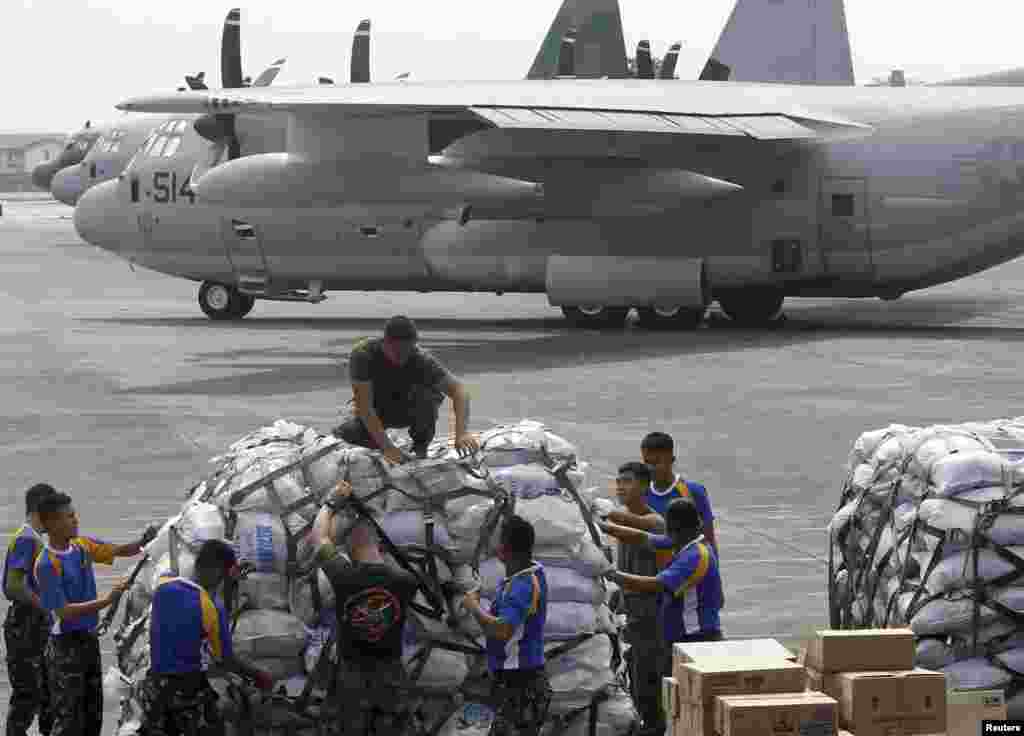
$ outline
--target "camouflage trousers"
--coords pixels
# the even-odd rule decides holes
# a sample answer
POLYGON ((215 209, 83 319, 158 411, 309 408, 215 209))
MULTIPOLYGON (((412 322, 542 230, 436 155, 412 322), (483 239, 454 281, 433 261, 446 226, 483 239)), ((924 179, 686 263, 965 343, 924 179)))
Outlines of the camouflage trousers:
POLYGON ((12 692, 4 732, 8 736, 24 736, 37 716, 41 736, 49 736, 53 723, 44 655, 49 633, 49 623, 46 616, 32 607, 19 603, 12 603, 3 625, 7 670, 12 692))
POLYGON ((141 726, 137 736, 224 736, 225 726, 217 705, 218 695, 212 688, 204 672, 175 675, 162 675, 150 673, 138 688, 136 693, 142 710, 141 726))
POLYGON ((94 633, 74 632, 50 637, 46 650, 46 662, 54 721, 52 736, 101 736, 103 713, 103 699, 101 657, 98 637, 94 633))
POLYGON ((493 673, 494 679, 491 695, 495 715, 488 736, 512 736, 517 733, 521 736, 536 736, 545 722, 552 697, 552 691, 544 669, 531 670, 506 670, 493 673))
POLYGON ((331 709, 337 712, 336 726, 333 732, 339 736, 402 736, 408 732, 406 728, 410 714, 407 708, 403 708, 398 688, 406 683, 406 675, 400 659, 374 658, 348 658, 338 663, 334 686, 330 693, 333 703, 331 709))

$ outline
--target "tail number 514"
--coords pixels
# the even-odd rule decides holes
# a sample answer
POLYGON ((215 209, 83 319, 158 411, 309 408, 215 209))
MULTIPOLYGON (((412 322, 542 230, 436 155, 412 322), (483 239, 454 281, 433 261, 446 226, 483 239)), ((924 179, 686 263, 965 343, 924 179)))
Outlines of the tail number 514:
POLYGON ((156 203, 178 203, 179 197, 183 200, 187 199, 189 204, 195 204, 195 195, 189 184, 190 177, 185 175, 179 187, 177 172, 156 171, 153 175, 153 198, 156 203))

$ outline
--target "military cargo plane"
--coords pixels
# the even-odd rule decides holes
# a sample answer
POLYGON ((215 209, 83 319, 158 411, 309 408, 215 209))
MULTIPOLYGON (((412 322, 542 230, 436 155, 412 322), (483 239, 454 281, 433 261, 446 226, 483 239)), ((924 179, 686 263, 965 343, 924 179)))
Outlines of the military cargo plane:
MULTIPOLYGON (((80 202, 75 222, 84 238, 142 265, 201 281, 200 306, 212 318, 237 318, 251 310, 255 298, 320 301, 326 289, 388 289, 546 292, 576 323, 597 324, 620 321, 630 306, 640 307, 641 320, 653 326, 692 324, 713 294, 738 318, 763 319, 777 313, 782 297, 774 278, 749 290, 740 279, 710 283, 706 268, 692 259, 670 259, 670 267, 686 262, 687 276, 675 286, 687 294, 659 293, 656 278, 645 295, 599 294, 564 285, 581 266, 558 260, 579 249, 615 252, 641 228, 658 256, 657 227, 683 228, 689 236, 668 249, 675 257, 696 246, 694 225, 713 225, 712 213, 730 209, 728 193, 743 193, 744 184, 675 165, 670 144, 681 123, 644 118, 647 113, 586 108, 534 114, 514 104, 494 117, 443 107, 418 112, 428 137, 405 139, 406 117, 383 114, 381 128, 344 114, 346 147, 324 128, 297 144, 294 116, 278 114, 275 107, 222 108, 185 92, 178 100, 184 113, 235 117, 240 138, 251 129, 264 141, 274 125, 281 133, 277 151, 302 146, 301 161, 290 154, 227 157, 222 144, 203 166, 192 163, 208 152, 202 141, 185 140, 171 159, 143 151, 121 182, 105 184, 80 202), (529 141, 525 151, 506 151, 508 128, 519 129, 516 141, 529 141), (574 149, 597 136, 605 141, 602 155, 574 149), (226 173, 243 178, 255 174, 243 187, 220 187, 226 173), (534 144, 542 144, 531 167, 528 161, 534 144), (552 141, 574 143, 560 154, 552 141), (394 125, 395 139, 380 135, 394 125), (362 129, 369 139, 355 142, 362 129)), ((790 200, 787 221, 797 221, 808 206, 793 195, 809 191, 808 141, 785 141, 785 115, 716 126, 706 115, 685 141, 707 159, 709 146, 766 135, 768 149, 797 168, 780 182, 773 182, 773 199, 790 200)), ((777 246, 785 265, 802 257, 810 227, 793 223, 785 246, 777 246)), ((817 283, 834 280, 843 261, 859 268, 863 253, 836 255, 827 274, 819 257, 817 283)), ((615 272, 627 281, 660 265, 657 257, 615 272)), ((640 96, 647 101, 683 93, 658 82, 640 96)), ((764 33, 763 17, 745 27, 733 13, 731 32, 764 33)), ((868 129, 860 124, 838 124, 827 140, 868 129)), ((569 80, 523 87, 547 95, 569 80)), ((634 83, 618 82, 627 98, 641 90, 634 83)), ((281 90, 286 99, 303 98, 312 91, 281 90)), ((806 59, 812 70, 831 63, 813 55, 806 59)), ((566 88, 566 99, 590 91, 566 88)), ((586 268, 600 280, 602 264, 586 268)), ((384 85, 379 94, 390 96, 394 85, 384 85)))

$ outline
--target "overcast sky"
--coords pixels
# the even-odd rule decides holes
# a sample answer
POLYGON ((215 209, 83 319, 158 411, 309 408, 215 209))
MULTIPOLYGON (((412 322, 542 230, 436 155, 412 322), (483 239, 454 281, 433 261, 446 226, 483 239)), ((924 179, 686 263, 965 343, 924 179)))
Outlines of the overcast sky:
MULTIPOLYGON (((0 3, 1 55, 5 104, 0 109, 0 132, 70 132, 86 119, 109 120, 121 115, 112 106, 126 97, 180 86, 184 74, 203 70, 218 85, 220 28, 228 8, 242 7, 242 52, 244 74, 255 76, 277 56, 289 58, 277 84, 312 83, 319 74, 346 81, 352 32, 361 17, 373 20, 372 76, 381 81, 408 70, 419 80, 523 78, 561 0, 375 0, 371 3, 254 0, 219 3, 200 0, 4 0, 0 3)), ((902 67, 910 78, 932 81, 1024 65, 1021 28, 1010 0, 972 0, 968 3, 930 0, 847 0, 847 17, 858 84, 902 67)), ((684 41, 677 74, 682 78, 696 78, 733 6, 735 0, 620 0, 627 46, 631 51, 640 38, 650 38, 656 56, 676 39, 684 41)))

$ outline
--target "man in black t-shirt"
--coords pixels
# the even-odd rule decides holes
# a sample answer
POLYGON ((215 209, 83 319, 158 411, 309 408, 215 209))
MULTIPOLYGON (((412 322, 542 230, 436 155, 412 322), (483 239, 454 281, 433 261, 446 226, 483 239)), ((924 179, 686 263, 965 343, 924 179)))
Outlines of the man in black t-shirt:
POLYGON ((341 733, 362 734, 368 731, 380 736, 401 733, 404 714, 396 708, 395 687, 403 683, 405 678, 402 660, 402 639, 410 608, 418 588, 418 582, 413 575, 388 565, 381 553, 376 528, 364 521, 357 521, 350 534, 348 544, 350 557, 342 553, 333 542, 335 503, 343 501, 353 490, 347 482, 340 481, 330 502, 321 511, 314 524, 312 540, 316 548, 316 560, 333 587, 336 598, 339 664, 334 693, 337 705, 341 733))
POLYGON ((468 433, 469 399, 463 386, 433 355, 417 347, 418 333, 412 320, 404 316, 395 316, 386 323, 384 338, 363 340, 354 347, 350 356, 349 368, 355 408, 354 416, 334 430, 334 434, 349 443, 380 450, 390 462, 397 464, 403 461, 403 455, 391 442, 385 430, 391 428, 408 428, 416 457, 425 458, 428 446, 435 436, 439 407, 445 395, 452 399, 455 417, 455 447, 462 455, 480 449, 477 440, 468 433))

